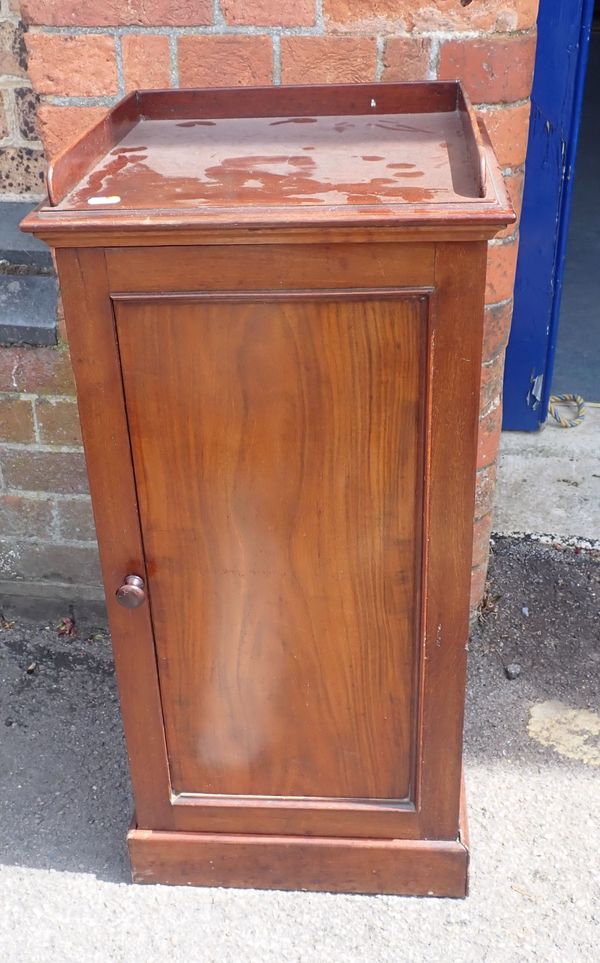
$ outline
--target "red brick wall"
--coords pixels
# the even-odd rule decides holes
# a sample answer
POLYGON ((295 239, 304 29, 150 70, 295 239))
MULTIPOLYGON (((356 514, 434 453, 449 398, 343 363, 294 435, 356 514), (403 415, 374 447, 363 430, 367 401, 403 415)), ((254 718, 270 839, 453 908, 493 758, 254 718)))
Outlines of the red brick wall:
MULTIPOLYGON (((41 99, 38 114, 41 137, 50 156, 127 91, 137 86, 159 86, 461 78, 486 122, 515 204, 520 203, 527 138, 530 84, 534 57, 537 0, 400 0, 74 0, 21 0, 22 14, 29 27, 26 37, 31 81, 41 99)), ((3 402, 8 410, 5 451, 1 458, 4 481, 1 506, 14 534, 4 540, 4 574, 86 584, 97 579, 82 458, 74 421, 73 393, 65 346, 55 350, 10 350, 1 356, 3 402), (20 550, 16 546, 25 523, 31 537, 20 550)), ((477 509, 475 522, 473 600, 479 600, 485 581, 497 445, 500 431, 502 367, 510 320, 518 234, 515 229, 491 243, 489 251, 485 344, 482 383, 477 509)))

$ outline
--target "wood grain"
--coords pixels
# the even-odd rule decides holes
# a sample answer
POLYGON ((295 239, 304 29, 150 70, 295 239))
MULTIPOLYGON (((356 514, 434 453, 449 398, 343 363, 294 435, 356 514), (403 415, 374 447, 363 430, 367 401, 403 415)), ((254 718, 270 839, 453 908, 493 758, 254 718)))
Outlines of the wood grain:
POLYGON ((464 898, 467 888, 468 852, 460 841, 366 840, 263 836, 220 835, 150 832, 134 828, 127 834, 134 881, 140 883, 167 883, 180 885, 228 886, 290 890, 396 894, 464 898))
POLYGON ((103 251, 57 251, 57 260, 71 354, 77 384, 79 410, 100 552, 108 614, 112 633, 114 654, 137 813, 143 824, 166 828, 173 826, 164 731, 157 674, 153 634, 147 605, 128 611, 116 604, 115 593, 127 573, 145 575, 145 563, 137 509, 137 501, 119 359, 103 251))
POLYGON ((117 248, 106 252, 112 293, 183 293, 228 290, 300 290, 359 287, 370 288, 432 286, 434 277, 435 249, 434 244, 384 244, 372 243, 330 244, 325 243, 271 246, 256 243, 251 246, 221 245, 195 248, 173 245, 168 250, 151 248, 117 248))
POLYGON ((459 85, 457 104, 464 134, 466 148, 469 158, 469 166, 475 173, 479 197, 486 197, 487 166, 486 161, 486 151, 477 116, 466 92, 463 87, 459 85))
POLYGON ((418 839, 422 835, 420 814, 412 802, 387 800, 348 800, 337 797, 300 797, 181 794, 173 797, 173 828, 181 831, 209 833, 287 834, 314 836, 365 838, 395 838, 418 839))
POLYGON ((436 82, 305 85, 293 85, 239 88, 218 88, 178 90, 140 90, 140 115, 150 119, 232 117, 257 117, 304 116, 317 112, 325 116, 337 115, 346 112, 350 114, 401 112, 450 112, 456 109, 459 84, 453 81, 436 82))
POLYGON ((434 349, 432 354, 430 412, 431 431, 427 440, 429 485, 426 505, 427 531, 425 557, 423 622, 425 629, 421 699, 421 726, 418 738, 420 766, 417 790, 422 830, 427 837, 453 838, 458 824, 467 646, 469 634, 469 608, 476 463, 476 444, 479 408, 486 247, 485 243, 457 244, 439 244, 436 255, 435 296, 432 300, 434 349))
POLYGON ((257 795, 400 799, 407 798, 411 781, 413 680, 418 641, 420 470, 417 460, 421 414, 420 385, 427 298, 351 301, 307 296, 306 302, 236 303, 119 302, 115 310, 147 565, 173 787, 177 791, 257 795))

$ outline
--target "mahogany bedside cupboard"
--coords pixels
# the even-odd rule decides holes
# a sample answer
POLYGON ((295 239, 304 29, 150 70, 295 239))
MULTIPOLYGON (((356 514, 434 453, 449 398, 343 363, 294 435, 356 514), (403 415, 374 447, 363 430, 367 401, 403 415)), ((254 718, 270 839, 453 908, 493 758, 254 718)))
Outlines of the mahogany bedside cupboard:
POLYGON ((461 753, 487 239, 515 219, 491 148, 457 82, 133 92, 49 166, 47 200, 23 224, 55 248, 93 500, 135 801, 135 816, 128 838, 134 881, 461 897, 466 893, 468 856, 461 787, 461 753))

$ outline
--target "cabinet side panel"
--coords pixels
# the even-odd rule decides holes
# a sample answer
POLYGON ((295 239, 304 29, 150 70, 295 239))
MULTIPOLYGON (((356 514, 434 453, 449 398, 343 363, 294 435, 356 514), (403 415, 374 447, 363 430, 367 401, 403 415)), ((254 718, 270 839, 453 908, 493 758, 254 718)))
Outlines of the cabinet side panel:
POLYGON ((126 610, 116 604, 115 593, 127 573, 145 576, 144 560, 113 312, 109 296, 104 251, 92 249, 71 250, 65 249, 56 252, 71 355, 78 391, 78 402, 101 560, 137 816, 146 825, 172 827, 166 752, 153 638, 148 605, 126 610))

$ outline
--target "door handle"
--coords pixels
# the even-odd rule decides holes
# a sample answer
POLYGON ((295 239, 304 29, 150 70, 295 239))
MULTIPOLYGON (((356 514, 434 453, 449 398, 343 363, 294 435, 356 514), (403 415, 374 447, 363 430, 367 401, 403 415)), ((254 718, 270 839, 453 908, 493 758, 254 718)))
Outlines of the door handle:
POLYGON ((127 575, 122 583, 116 592, 116 598, 119 604, 126 608, 136 608, 144 602, 146 597, 144 580, 139 575, 127 575))

